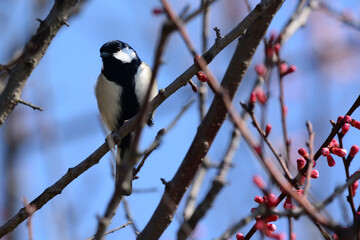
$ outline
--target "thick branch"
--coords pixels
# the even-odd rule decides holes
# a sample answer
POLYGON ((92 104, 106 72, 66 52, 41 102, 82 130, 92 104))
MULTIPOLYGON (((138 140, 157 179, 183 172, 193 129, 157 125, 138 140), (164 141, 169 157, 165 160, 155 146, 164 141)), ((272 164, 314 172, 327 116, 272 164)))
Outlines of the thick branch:
POLYGON ((41 23, 36 33, 26 45, 22 54, 14 67, 10 69, 10 74, 7 85, 0 97, 0 127, 19 102, 21 98, 21 94, 28 78, 45 53, 48 47, 60 28, 65 24, 72 10, 78 1, 75 0, 56 0, 48 16, 41 23))
MULTIPOLYGON (((100 160, 109 150, 107 143, 104 143, 81 163, 75 167, 70 169, 65 175, 30 203, 35 205, 37 210, 39 209, 54 197, 59 194, 67 185, 89 168, 98 163, 100 160)), ((254 20, 263 14, 265 8, 272 3, 280 1, 278 0, 269 0, 264 2, 261 6, 257 8, 252 12, 230 32, 211 47, 203 56, 207 63, 210 63, 215 57, 219 53, 234 40, 244 33, 244 32, 254 20)), ((151 102, 151 111, 155 110, 158 106, 179 89, 187 84, 188 80, 198 72, 198 65, 193 64, 167 87, 160 90, 158 95, 151 102)), ((0 238, 6 234, 12 231, 22 222, 27 218, 24 207, 18 213, 7 222, 0 227, 0 238)), ((117 144, 121 138, 125 136, 135 128, 137 115, 128 121, 112 136, 114 139, 114 144, 117 144)))
MULTIPOLYGON (((99 162, 99 160, 110 150, 106 143, 104 143, 92 154, 77 166, 73 168, 69 168, 66 174, 61 178, 54 184, 48 188, 29 204, 34 207, 35 211, 39 209, 43 206, 49 201, 57 195, 61 193, 64 188, 76 178, 88 169, 99 162)), ((28 217, 25 207, 20 209, 18 213, 7 222, 0 227, 0 238, 12 231, 22 222, 28 217)))
POLYGON ((195 228, 198 223, 205 215, 211 208, 212 205, 218 195, 225 185, 226 177, 227 173, 230 168, 232 163, 233 157, 238 147, 241 136, 240 131, 236 128, 234 128, 231 138, 230 143, 228 147, 225 155, 220 165, 221 165, 219 170, 216 176, 213 181, 210 189, 207 193, 205 197, 199 204, 189 219, 185 219, 180 228, 177 234, 178 240, 187 238, 195 228))
MULTIPOLYGON (((221 96, 216 95, 207 114, 199 127, 196 135, 180 167, 172 180, 168 183, 162 198, 152 217, 145 228, 138 237, 138 239, 159 239, 163 232, 171 222, 179 203, 188 187, 195 176, 197 171, 201 165, 219 129, 226 117, 227 109, 221 96)), ((233 57, 227 70, 222 83, 222 87, 227 90, 229 98, 233 98, 246 71, 249 65, 253 55, 262 38, 265 34, 268 26, 272 18, 283 1, 279 0, 271 0, 267 1, 262 1, 244 20, 244 22, 254 22, 248 29, 243 37, 239 41, 233 57)))

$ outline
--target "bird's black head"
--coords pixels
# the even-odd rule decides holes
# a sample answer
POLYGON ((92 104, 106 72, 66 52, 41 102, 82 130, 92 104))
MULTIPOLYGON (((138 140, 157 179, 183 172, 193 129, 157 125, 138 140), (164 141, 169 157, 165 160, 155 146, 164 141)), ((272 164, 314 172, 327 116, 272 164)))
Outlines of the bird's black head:
POLYGON ((139 59, 134 49, 127 44, 118 40, 114 40, 106 43, 100 48, 100 55, 103 60, 103 61, 109 59, 121 61, 123 64, 130 63, 135 60, 135 61, 139 59))
POLYGON ((128 44, 118 40, 114 40, 106 43, 100 48, 100 55, 103 61, 103 65, 102 72, 108 80, 115 82, 121 85, 123 85, 132 80, 136 73, 137 69, 141 63, 141 61, 138 56, 134 49, 128 45, 128 44))

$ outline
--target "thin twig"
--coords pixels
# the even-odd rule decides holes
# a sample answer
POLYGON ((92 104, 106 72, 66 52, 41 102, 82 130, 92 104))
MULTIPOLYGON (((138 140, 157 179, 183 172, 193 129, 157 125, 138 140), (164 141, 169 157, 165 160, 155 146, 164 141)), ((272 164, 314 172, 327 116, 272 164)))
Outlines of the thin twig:
MULTIPOLYGON (((129 225, 133 223, 130 221, 127 222, 127 223, 123 225, 113 229, 105 233, 104 235, 107 235, 115 232, 119 230, 124 228, 129 225)), ((95 236, 95 235, 91 237, 86 239, 87 240, 92 240, 96 239, 95 236)))
POLYGON ((247 110, 253 122, 253 124, 256 129, 271 151, 272 152, 282 168, 286 176, 289 180, 293 177, 292 176, 288 168, 285 163, 285 162, 281 157, 276 151, 270 140, 267 138, 266 134, 261 128, 255 116, 254 112, 249 111, 244 104, 242 104, 243 108, 247 110))
MULTIPOLYGON (((350 208, 352 212, 354 219, 357 215, 357 212, 355 206, 352 192, 353 192, 351 185, 349 186, 348 187, 348 193, 347 200, 350 206, 350 208)), ((347 181, 350 177, 350 165, 348 161, 347 161, 345 157, 342 157, 342 161, 343 161, 346 178, 347 181)), ((343 148, 343 143, 342 138, 343 140, 343 135, 338 133, 337 133, 339 141, 339 144, 340 148, 343 148)))
POLYGON ((213 180, 212 185, 202 201, 200 202, 191 216, 184 220, 179 229, 177 235, 177 240, 183 240, 187 238, 195 228, 198 223, 205 215, 211 207, 216 198, 226 183, 226 176, 231 166, 234 155, 238 147, 241 135, 239 130, 235 127, 231 136, 230 142, 224 157, 220 164, 220 167, 217 174, 213 180))
POLYGON ((146 160, 154 150, 156 150, 160 145, 162 138, 165 134, 165 129, 160 129, 162 130, 159 130, 153 142, 150 146, 151 147, 147 148, 144 152, 144 155, 142 159, 139 164, 135 170, 133 174, 135 179, 137 176, 137 175, 141 169, 143 167, 146 160))
POLYGON ((99 218, 98 221, 98 227, 95 236, 96 240, 100 240, 104 239, 105 233, 107 228, 110 224, 112 219, 113 218, 118 207, 123 197, 119 191, 117 189, 119 188, 115 188, 115 190, 108 204, 104 214, 103 217, 99 218))
MULTIPOLYGON (((329 145, 331 141, 334 137, 339 131, 343 125, 344 124, 343 122, 339 122, 333 126, 333 128, 323 143, 319 148, 315 154, 313 160, 316 161, 321 155, 321 149, 329 145)), ((309 166, 309 161, 304 167, 292 180, 291 184, 293 185, 297 183, 300 179, 303 174, 307 171, 309 166)), ((360 95, 359 95, 350 108, 344 116, 347 115, 351 116, 354 111, 360 106, 360 95)), ((255 224, 247 234, 246 233, 245 239, 250 239, 257 230, 255 226, 255 224)), ((283 193, 279 195, 278 200, 277 199, 278 204, 284 199, 286 195, 283 193)), ((311 211, 309 212, 310 214, 308 215, 312 215, 311 211)), ((273 167, 271 166, 269 165, 269 167, 273 167)), ((318 207, 315 208, 318 209, 318 207)))
POLYGON ((309 139, 307 143, 309 150, 309 165, 306 176, 306 184, 304 188, 304 196, 306 197, 308 193, 310 188, 311 174, 312 169, 314 164, 313 161, 313 152, 314 137, 315 133, 313 131, 312 124, 308 121, 307 120, 306 124, 309 136, 309 139))
POLYGON ((313 10, 318 8, 318 0, 310 0, 306 6, 303 6, 305 1, 307 0, 300 0, 298 5, 294 12, 287 23, 282 30, 280 34, 281 38, 280 39, 280 44, 282 45, 298 30, 302 27, 306 25, 307 22, 309 17, 313 10))
MULTIPOLYGON (((187 198, 185 201, 185 205, 184 209, 183 214, 184 219, 187 219, 193 212, 195 208, 196 202, 197 197, 200 190, 208 169, 205 163, 210 162, 208 155, 204 160, 204 164, 202 164, 196 177, 193 184, 192 184, 187 198)), ((209 7, 208 0, 201 0, 201 6, 204 10, 202 16, 202 29, 201 33, 202 41, 202 53, 204 54, 208 47, 208 37, 209 7)), ((199 93, 199 103, 198 101, 200 123, 202 121, 205 115, 206 111, 206 101, 208 89, 206 84, 200 80, 199 93)))
POLYGON ((36 209, 35 206, 32 205, 28 203, 27 199, 24 196, 23 201, 23 203, 25 206, 26 213, 29 215, 28 220, 26 224, 27 227, 29 240, 33 240, 34 239, 33 236, 32 219, 32 216, 36 209))
POLYGON ((360 23, 355 22, 355 20, 350 18, 342 13, 340 13, 335 10, 331 7, 325 3, 321 1, 318 2, 320 8, 336 18, 346 25, 351 27, 355 29, 356 30, 360 31, 360 23))
MULTIPOLYGON (((61 193, 63 189, 75 179, 91 167, 98 163, 103 156, 109 151, 109 147, 106 142, 99 146, 95 151, 79 164, 73 168, 69 168, 67 173, 62 176, 59 180, 47 189, 30 203, 36 205, 36 210, 38 210, 56 196, 61 193)), ((227 34, 217 43, 212 46, 202 57, 205 59, 207 64, 211 62, 223 49, 236 39, 243 34, 246 29, 257 19, 261 16, 268 7, 270 3, 273 4, 278 0, 269 0, 263 2, 260 7, 253 11, 227 34)), ((159 94, 152 100, 151 111, 155 110, 160 104, 182 87, 186 85, 188 80, 200 70, 195 62, 167 87, 159 90, 159 94)), ((0 226, 0 238, 12 231, 28 217, 23 207, 10 219, 7 222, 0 226)), ((119 142, 121 138, 125 136, 135 128, 136 119, 138 114, 128 121, 115 133, 111 134, 115 143, 119 142)))
POLYGON ((177 123, 183 115, 191 106, 195 101, 194 99, 190 99, 190 101, 188 102, 182 107, 180 111, 173 120, 168 126, 169 127, 166 127, 165 131, 166 133, 170 131, 177 123))
MULTIPOLYGON (((171 23, 168 22, 163 25, 162 32, 161 36, 155 51, 154 61, 154 65, 152 69, 152 72, 150 80, 147 91, 144 98, 139 112, 136 116, 136 127, 134 131, 134 134, 128 159, 127 161, 123 161, 120 167, 122 172, 126 173, 130 171, 137 162, 139 158, 135 158, 142 133, 142 127, 144 124, 148 115, 151 111, 150 95, 152 91, 152 89, 155 84, 155 80, 161 64, 161 58, 167 42, 169 34, 176 29, 171 23)), ((126 174, 122 174, 122 176, 117 180, 117 184, 120 185, 123 183, 126 174)))
MULTIPOLYGON (((234 108, 231 108, 231 101, 235 94, 251 60, 254 53, 253 49, 256 49, 260 43, 274 15, 283 3, 283 0, 263 0, 243 21, 247 21, 253 18, 254 14, 259 14, 254 23, 248 27, 244 37, 240 38, 234 54, 223 80, 222 87, 227 89, 227 92, 219 90, 222 89, 212 76, 208 74, 203 66, 207 63, 201 58, 196 60, 201 69, 207 74, 209 81, 209 86, 215 90, 216 95, 210 108, 202 123, 198 128, 197 133, 184 159, 177 172, 171 181, 166 183, 165 191, 159 204, 150 220, 138 237, 139 240, 144 239, 158 239, 171 221, 179 203, 201 164, 221 126, 228 112, 230 113, 232 119, 243 128, 245 124, 234 113, 234 108)), ((182 24, 177 24, 181 35, 185 40, 188 47, 192 46, 186 34, 182 24)), ((167 3, 163 0, 164 7, 170 18, 178 22, 178 18, 176 17, 171 9, 166 7, 167 3)), ((196 53, 192 48, 190 52, 195 55, 196 53)), ((226 36, 219 41, 222 42, 226 36)))
POLYGON ((286 109, 284 91, 284 83, 282 74, 280 72, 280 67, 281 61, 279 56, 278 63, 278 67, 280 95, 279 98, 281 114, 281 123, 283 134, 283 140, 284 142, 286 155, 285 156, 285 161, 287 165, 288 166, 289 166, 291 162, 290 155, 290 141, 288 137, 288 132, 287 125, 286 114, 287 114, 285 110, 286 109))
POLYGON ((247 8, 248 12, 251 12, 252 8, 250 3, 249 0, 244 0, 244 2, 247 8))
POLYGON ((150 147, 145 150, 143 159, 140 162, 138 166, 134 172, 134 177, 137 175, 143 166, 146 160, 151 153, 159 147, 161 141, 163 136, 168 132, 176 125, 179 120, 183 115, 190 107, 194 102, 195 100, 193 99, 188 102, 188 103, 184 105, 180 111, 169 125, 164 129, 159 130, 153 142, 150 146, 150 147))
POLYGON ((46 52, 48 47, 62 26, 63 26, 70 15, 72 10, 78 1, 74 0, 64 0, 62 1, 56 0, 51 10, 48 15, 32 37, 25 46, 21 55, 17 58, 13 67, 11 68, 6 87, 0 96, 0 128, 2 125, 18 103, 21 98, 21 94, 28 78, 46 52))
POLYGON ((131 211, 130 206, 126 198, 123 199, 123 204, 126 216, 126 220, 127 218, 128 222, 131 222, 131 225, 135 234, 138 235, 139 233, 139 229, 136 225, 131 211))

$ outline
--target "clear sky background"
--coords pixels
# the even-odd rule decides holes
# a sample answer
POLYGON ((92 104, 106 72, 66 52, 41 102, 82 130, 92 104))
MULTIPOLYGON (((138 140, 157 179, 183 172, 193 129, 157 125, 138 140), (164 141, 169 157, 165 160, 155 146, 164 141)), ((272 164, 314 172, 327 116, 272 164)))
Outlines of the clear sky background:
MULTIPOLYGON (((87 2, 80 12, 69 20, 70 27, 62 27, 38 66, 30 77, 22 95, 23 99, 45 108, 42 113, 19 104, 0 131, 0 223, 4 222, 21 208, 23 196, 31 201, 66 173, 67 169, 78 164, 103 143, 106 136, 101 126, 94 91, 94 86, 102 65, 98 49, 107 41, 117 39, 129 43, 137 52, 142 60, 152 66, 155 46, 164 16, 153 16, 152 9, 160 6, 159 1, 107 1, 93 0, 87 2), (18 143, 10 164, 8 160, 9 131, 18 143), (10 207, 6 200, 6 191, 10 185, 7 179, 11 175, 13 201, 10 207)), ((307 136, 305 121, 311 121, 316 132, 315 145, 316 150, 331 130, 330 119, 335 120, 346 112, 360 93, 359 69, 360 63, 360 31, 345 25, 323 11, 312 13, 308 24, 290 39, 282 50, 283 59, 297 66, 297 72, 285 78, 289 136, 292 141, 292 159, 296 161, 298 148, 305 147, 307 136)), ((37 212, 33 218, 34 240, 53 239, 85 239, 96 233, 97 215, 102 215, 113 191, 113 183, 110 172, 111 155, 107 154, 100 162, 73 182, 59 195, 37 212)), ((192 141, 199 123, 197 104, 193 104, 173 130, 166 135, 160 148, 151 155, 134 184, 135 193, 127 198, 136 222, 140 230, 145 226, 157 205, 164 189, 160 179, 171 180, 192 141)), ((198 226, 194 239, 211 239, 219 236, 233 223, 248 215, 252 207, 256 206, 252 197, 261 194, 251 182, 254 173, 267 177, 262 167, 251 154, 247 146, 242 141, 234 160, 234 167, 228 175, 228 186, 221 192, 212 209, 198 226)), ((5 64, 16 50, 21 49, 38 27, 37 18, 44 19, 52 5, 52 1, 0 0, 0 63, 5 64)), ((193 59, 177 33, 171 36, 164 58, 165 62, 158 75, 158 88, 164 88, 193 63, 193 59)), ((156 110, 155 127, 145 129, 141 145, 144 149, 151 143, 158 130, 167 126, 186 103, 196 96, 187 85, 174 94, 156 110)), ((209 45, 213 44, 216 35, 211 28, 218 27, 224 35, 240 22, 247 12, 241 0, 220 0, 211 7, 209 45)), ((321 200, 330 195, 336 186, 344 183, 345 175, 341 160, 337 157, 337 165, 331 169, 327 165, 324 157, 318 160, 319 179, 312 181, 311 191, 316 199, 321 200)), ((278 98, 278 81, 274 75, 271 87, 273 94, 270 99, 268 122, 274 126, 270 139, 277 147, 282 147, 282 136, 278 98)), ((232 125, 226 120, 208 155, 213 162, 220 162, 230 138, 232 125)), ((263 45, 258 50, 234 101, 235 105, 240 101, 246 101, 255 78, 253 65, 263 61, 263 45)), ((209 65, 216 78, 221 81, 236 44, 232 43, 209 65)), ((268 30, 279 32, 286 22, 298 1, 288 0, 283 6, 268 30)), ((295 224, 295 231, 301 239, 321 239, 320 235, 307 218, 302 217, 295 224)), ((355 20, 359 22, 360 4, 355 0, 327 1, 337 12, 353 13, 355 20)), ((341 201, 336 201, 327 208, 332 217, 340 222, 347 223, 346 214, 351 215, 344 194, 341 201), (341 206, 346 205, 346 212, 341 206)), ((187 26, 197 50, 201 52, 201 18, 197 17, 187 26)), ((175 240, 184 201, 182 201, 179 211, 161 239, 175 240)), ((360 144, 360 131, 352 128, 343 142, 348 151, 353 144, 360 144)), ((107 237, 107 239, 134 239, 135 235, 130 226, 107 237)), ((197 8, 201 1, 170 1, 179 13, 187 3, 191 11, 197 8)), ((108 230, 127 223, 122 204, 108 230)), ((13 239, 27 239, 26 226, 23 222, 13 234, 13 239)), ((201 200, 217 170, 209 170, 204 188, 200 193, 201 200)), ((287 219, 280 219, 277 224, 279 232, 287 232, 287 219)), ((351 168, 352 172, 360 168, 359 157, 354 160, 351 168)), ((206 104, 210 104, 214 95, 210 94, 206 104)), ((360 119, 359 111, 354 113, 353 118, 360 119)), ((356 207, 360 201, 358 194, 355 198, 356 207)), ((240 231, 246 233, 251 224, 240 231)))

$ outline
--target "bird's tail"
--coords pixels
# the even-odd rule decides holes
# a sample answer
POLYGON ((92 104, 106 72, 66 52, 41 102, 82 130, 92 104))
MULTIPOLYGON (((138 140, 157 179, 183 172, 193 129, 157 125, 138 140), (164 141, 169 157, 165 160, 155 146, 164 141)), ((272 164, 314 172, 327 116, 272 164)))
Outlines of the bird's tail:
POLYGON ((132 192, 133 168, 131 162, 129 162, 130 159, 128 155, 130 154, 130 148, 132 141, 133 137, 133 133, 129 133, 128 135, 124 137, 118 145, 117 150, 116 163, 116 167, 115 186, 121 195, 130 195, 132 192))

